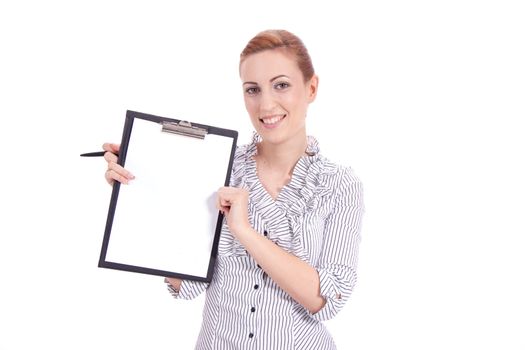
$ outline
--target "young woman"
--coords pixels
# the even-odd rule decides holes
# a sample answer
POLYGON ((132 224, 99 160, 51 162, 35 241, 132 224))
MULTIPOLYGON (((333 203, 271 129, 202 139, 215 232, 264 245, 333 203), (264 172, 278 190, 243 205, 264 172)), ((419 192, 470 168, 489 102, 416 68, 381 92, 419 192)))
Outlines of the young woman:
MULTIPOLYGON (((306 133, 306 117, 309 104, 315 100, 319 84, 307 50, 299 38, 285 30, 269 30, 260 33, 249 42, 241 54, 239 69, 246 108, 256 132, 252 143, 238 148, 235 156, 230 186, 217 189, 217 208, 225 213, 226 219, 222 229, 218 255, 212 283, 206 283, 166 278, 166 284, 175 298, 190 299, 206 291, 202 328, 197 343, 196 349, 336 349, 334 341, 321 321, 334 317, 348 299, 356 282, 356 269, 363 208, 362 186, 352 169, 334 164, 320 154, 317 141, 306 133)), ((104 144, 108 169, 105 176, 110 185, 114 180, 127 183, 135 177, 117 164, 118 144, 104 144)))

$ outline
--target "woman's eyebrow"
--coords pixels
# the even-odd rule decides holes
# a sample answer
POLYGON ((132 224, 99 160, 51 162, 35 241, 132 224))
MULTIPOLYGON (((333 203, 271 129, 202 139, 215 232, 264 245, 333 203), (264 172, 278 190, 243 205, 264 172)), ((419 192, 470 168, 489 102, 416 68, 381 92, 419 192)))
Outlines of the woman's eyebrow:
POLYGON ((277 79, 283 77, 289 78, 289 77, 283 74, 276 76, 271 79, 270 78, 270 82, 272 82, 277 79))
MULTIPOLYGON (((276 76, 270 79, 270 82, 272 82, 277 79, 283 77, 290 78, 286 75, 282 74, 277 76, 276 76)), ((256 82, 246 81, 248 82, 243 82, 243 85, 247 84, 251 84, 258 85, 256 82)))

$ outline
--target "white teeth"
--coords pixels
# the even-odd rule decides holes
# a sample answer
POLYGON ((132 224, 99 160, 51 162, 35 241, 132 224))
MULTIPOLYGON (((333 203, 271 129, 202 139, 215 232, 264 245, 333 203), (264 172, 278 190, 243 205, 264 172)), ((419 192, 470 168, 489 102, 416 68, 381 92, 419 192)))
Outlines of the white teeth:
POLYGON ((281 116, 273 116, 275 117, 261 119, 264 124, 274 124, 278 122, 284 118, 284 115, 279 115, 281 116))

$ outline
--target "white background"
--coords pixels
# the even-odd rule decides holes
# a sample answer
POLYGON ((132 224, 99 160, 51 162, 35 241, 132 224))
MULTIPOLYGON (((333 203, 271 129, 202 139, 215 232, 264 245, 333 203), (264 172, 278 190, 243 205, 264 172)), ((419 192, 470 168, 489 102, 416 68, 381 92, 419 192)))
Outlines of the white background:
POLYGON ((126 109, 239 129, 242 144, 250 140, 251 127, 243 105, 238 69, 238 55, 251 36, 266 28, 285 28, 299 35, 310 50, 321 83, 318 98, 308 113, 309 133, 317 136, 325 156, 353 167, 364 183, 367 209, 360 255, 359 282, 346 308, 327 324, 341 349, 525 349, 525 183, 523 120, 525 115, 525 12, 521 1, 367 1, 338 4, 328 1, 258 1, 229 5, 222 1, 169 2, 153 1, 1 1, 0 6, 0 148, 2 164, 0 175, 0 349, 191 349, 198 334, 203 297, 191 302, 174 301, 164 287, 162 278, 96 268, 111 189, 103 180, 104 160, 79 158, 79 153, 98 150, 103 142, 120 140, 126 109))

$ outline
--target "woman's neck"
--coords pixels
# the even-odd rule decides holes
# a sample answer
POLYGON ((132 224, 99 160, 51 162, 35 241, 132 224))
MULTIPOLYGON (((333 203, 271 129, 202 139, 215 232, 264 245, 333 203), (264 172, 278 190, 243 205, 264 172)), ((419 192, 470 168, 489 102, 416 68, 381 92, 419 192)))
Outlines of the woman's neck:
POLYGON ((307 148, 307 138, 305 134, 280 144, 270 144, 263 141, 258 144, 258 149, 257 158, 262 161, 267 169, 275 173, 278 173, 291 175, 298 160, 304 155, 307 148))

